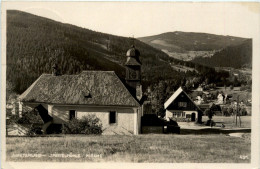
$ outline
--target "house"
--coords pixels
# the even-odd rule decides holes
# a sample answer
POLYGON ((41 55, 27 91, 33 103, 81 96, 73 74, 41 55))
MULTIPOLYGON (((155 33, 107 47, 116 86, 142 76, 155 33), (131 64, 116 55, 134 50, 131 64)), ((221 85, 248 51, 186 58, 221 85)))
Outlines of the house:
POLYGON ((199 85, 197 89, 194 91, 201 91, 202 93, 203 89, 202 85, 199 85))
POLYGON ((165 115, 166 120, 173 118, 178 121, 187 121, 196 122, 200 123, 202 119, 202 112, 200 109, 192 100, 182 88, 183 87, 179 87, 179 89, 164 103, 164 107, 166 110, 166 117, 165 115))
POLYGON ((33 109, 37 109, 44 123, 42 127, 43 132, 46 133, 47 128, 52 124, 58 124, 61 126, 74 118, 80 118, 86 115, 93 114, 97 116, 101 121, 103 129, 103 134, 139 134, 141 126, 142 106, 141 100, 142 98, 141 71, 141 63, 139 59, 140 53, 133 45, 127 52, 127 60, 125 64, 126 70, 126 74, 125 81, 121 80, 114 71, 84 71, 77 75, 62 75, 57 72, 57 65, 53 66, 53 74, 43 74, 19 97, 20 103, 20 107, 27 106, 31 107, 33 109))
POLYGON ((216 104, 220 104, 218 105, 223 104, 224 104, 225 99, 225 95, 221 93, 219 93, 217 97, 217 98, 216 104))
POLYGON ((198 95, 195 100, 194 102, 196 105, 200 105, 200 104, 204 103, 204 102, 203 98, 199 95, 198 95))

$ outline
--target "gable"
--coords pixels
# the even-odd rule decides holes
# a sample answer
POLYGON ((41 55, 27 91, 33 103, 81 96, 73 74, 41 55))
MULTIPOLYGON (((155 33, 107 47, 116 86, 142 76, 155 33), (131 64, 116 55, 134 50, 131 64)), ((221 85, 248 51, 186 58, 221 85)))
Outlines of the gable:
POLYGON ((201 111, 199 107, 195 104, 182 88, 181 87, 165 102, 164 107, 165 109, 172 110, 196 110, 201 111))
POLYGON ((167 108, 169 110, 196 110, 197 107, 195 105, 188 97, 184 92, 181 92, 176 98, 167 108))
POLYGON ((37 79, 20 97, 21 102, 31 102, 50 103, 54 104, 87 105, 122 106, 140 106, 136 99, 132 96, 128 90, 116 74, 112 71, 84 71, 78 75, 69 75, 55 76, 48 74, 44 74, 37 79))

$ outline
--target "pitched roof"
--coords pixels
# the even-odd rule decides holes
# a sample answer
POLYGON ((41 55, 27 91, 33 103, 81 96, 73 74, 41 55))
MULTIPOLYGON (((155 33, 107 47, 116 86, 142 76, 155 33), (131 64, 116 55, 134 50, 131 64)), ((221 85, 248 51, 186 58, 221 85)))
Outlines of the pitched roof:
POLYGON ((195 106, 200 110, 200 109, 192 100, 188 95, 182 88, 183 87, 179 87, 177 91, 164 103, 164 108, 167 109, 174 100, 183 92, 188 98, 192 103, 194 103, 195 106))
POLYGON ((35 102, 46 103, 61 104, 94 105, 117 106, 141 106, 138 102, 130 93, 126 87, 115 73, 114 71, 84 71, 77 75, 70 75, 54 76, 50 74, 44 74, 39 77, 19 98, 22 102, 35 102))
POLYGON ((180 96, 179 95, 183 90, 180 86, 177 91, 175 91, 173 95, 164 103, 164 107, 165 109, 178 97, 176 96, 180 96))

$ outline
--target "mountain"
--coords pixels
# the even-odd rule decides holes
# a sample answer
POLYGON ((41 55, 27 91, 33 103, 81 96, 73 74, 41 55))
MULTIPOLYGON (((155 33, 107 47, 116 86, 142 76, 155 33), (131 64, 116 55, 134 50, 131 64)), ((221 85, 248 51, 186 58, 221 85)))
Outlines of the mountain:
POLYGON ((216 61, 211 62, 211 58, 219 59, 217 66, 233 66, 237 68, 239 67, 243 67, 244 63, 247 65, 251 65, 252 55, 252 46, 250 47, 250 39, 243 38, 231 36, 224 36, 204 33, 182 32, 177 31, 175 32, 169 32, 157 35, 145 37, 137 38, 140 40, 156 48, 161 50, 166 53, 171 57, 187 61, 193 61, 197 63, 202 63, 208 66, 215 67, 216 61), (230 59, 228 60, 237 59, 247 62, 241 62, 235 65, 228 65, 228 63, 222 64, 218 64, 225 62, 224 58, 219 55, 229 54, 225 57, 230 59), (234 58, 234 55, 226 51, 231 51, 239 54, 234 58), (242 47, 246 49, 238 49, 242 47), (235 52, 236 48, 239 50, 235 52), (243 52, 240 55, 239 52, 243 52))
MULTIPOLYGON (((53 20, 20 11, 12 10, 7 10, 7 80, 8 88, 18 93, 22 93, 26 89, 43 73, 51 73, 52 65, 57 61, 61 74, 77 74, 84 70, 114 70, 120 78, 124 79, 125 73, 124 64, 126 60, 126 51, 132 46, 133 42, 131 38, 116 36, 98 32, 63 23, 57 22, 53 20)), ((177 79, 181 77, 179 72, 173 70, 170 64, 166 61, 168 58, 167 54, 144 43, 135 39, 135 45, 139 50, 141 54, 140 58, 142 63, 142 77, 143 83, 149 85, 161 79, 177 79)))
POLYGON ((180 60, 170 57, 165 53, 159 49, 153 47, 137 39, 133 42, 132 38, 116 36, 87 29, 68 24, 63 23, 17 10, 7 10, 7 44, 6 48, 7 52, 6 56, 7 68, 6 73, 7 99, 14 95, 23 93, 37 78, 44 73, 51 73, 53 64, 56 63, 61 74, 78 74, 84 70, 96 70, 115 71, 122 81, 124 81, 125 73, 126 51, 134 44, 141 54, 140 59, 142 63, 142 83, 144 92, 149 87, 153 92, 157 92, 163 88, 165 94, 170 96, 180 85, 185 86, 189 88, 196 87, 205 80, 209 83, 214 83, 220 86, 226 85, 229 74, 224 71, 217 71, 213 68, 196 63, 180 60))
POLYGON ((234 68, 239 69, 243 67, 250 68, 252 67, 252 41, 253 40, 249 39, 240 44, 235 46, 229 46, 217 52, 211 57, 206 58, 200 57, 195 58, 193 61, 193 62, 209 66, 214 67, 230 67, 234 68))

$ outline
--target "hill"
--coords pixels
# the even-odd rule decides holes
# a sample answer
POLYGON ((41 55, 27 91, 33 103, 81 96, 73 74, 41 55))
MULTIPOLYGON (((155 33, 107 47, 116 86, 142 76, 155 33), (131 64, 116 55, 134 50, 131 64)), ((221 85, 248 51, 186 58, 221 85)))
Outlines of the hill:
POLYGON ((224 36, 204 33, 182 32, 177 31, 175 32, 169 32, 157 35, 146 37, 142 37, 138 39, 156 48, 161 50, 166 53, 171 57, 187 61, 193 61, 200 64, 200 60, 204 65, 215 67, 216 61, 212 61, 218 57, 218 61, 217 66, 229 66, 227 62, 224 64, 218 64, 226 61, 221 55, 225 56, 230 60, 234 59, 238 59, 242 61, 247 61, 245 62, 240 62, 234 65, 233 64, 229 65, 233 67, 241 67, 245 64, 250 66, 252 58, 252 52, 249 44, 251 39, 242 38, 238 37, 230 36, 224 36), (237 53, 236 57, 231 53, 226 51, 231 51, 237 53))
POLYGON ((138 38, 138 39, 155 47, 161 49, 161 47, 167 47, 165 48, 170 50, 168 51, 176 52, 197 51, 208 51, 217 50, 231 46, 240 44, 247 39, 243 38, 242 38, 230 36, 225 36, 210 34, 204 33, 184 32, 176 31, 174 32, 170 32, 164 33, 157 35, 145 37, 138 38))
POLYGON ((193 62, 198 63, 209 66, 214 67, 231 67, 239 69, 239 68, 246 67, 252 67, 252 57, 249 56, 252 56, 252 40, 250 39, 243 42, 244 43, 234 46, 228 46, 228 47, 217 52, 211 57, 206 58, 200 57, 194 59, 193 62))
MULTIPOLYGON (((56 62, 61 74, 78 74, 84 70, 105 70, 114 71, 124 82, 125 72, 124 64, 126 60, 126 52, 133 44, 133 39, 94 31, 68 24, 62 23, 20 11, 10 10, 7 13, 7 54, 6 58, 7 62, 7 100, 10 100, 25 91, 38 77, 44 73, 51 73, 53 64, 56 62)), ((222 86, 234 83, 229 80, 229 73, 221 70, 217 71, 213 68, 196 63, 180 60, 170 57, 165 53, 159 49, 153 47, 139 40, 135 40, 134 44, 141 54, 140 59, 142 63, 142 81, 144 96, 151 99, 152 107, 152 111, 163 117, 164 112, 163 104, 173 93, 177 88, 181 85, 188 90, 194 89, 204 82, 209 86, 222 86)), ((242 84, 241 83, 236 81, 236 85, 242 84)))
MULTIPOLYGON (((29 86, 43 73, 51 73, 51 68, 55 59, 62 74, 77 74, 84 70, 114 70, 123 80, 125 72, 124 64, 126 60, 126 51, 130 48, 133 43, 130 38, 117 36, 93 31, 68 24, 62 23, 20 11, 10 10, 7 13, 7 79, 10 89, 20 94, 29 86)), ((146 44, 138 40, 135 40, 135 46, 140 50, 142 65, 142 77, 144 84, 148 85, 160 79, 178 79, 179 74, 172 69, 169 63, 165 61, 168 57, 165 53, 146 44)))

